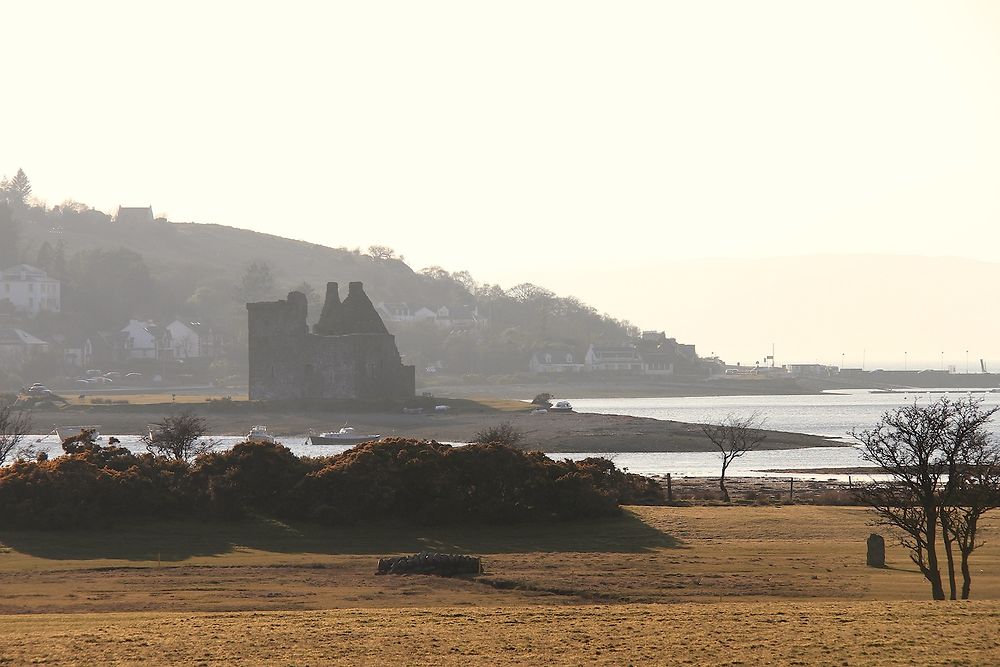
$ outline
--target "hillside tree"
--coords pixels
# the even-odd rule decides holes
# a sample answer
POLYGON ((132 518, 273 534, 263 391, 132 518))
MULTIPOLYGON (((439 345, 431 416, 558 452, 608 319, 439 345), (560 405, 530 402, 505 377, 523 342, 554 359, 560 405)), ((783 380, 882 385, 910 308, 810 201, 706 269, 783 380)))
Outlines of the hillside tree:
POLYGON ((5 179, 0 185, 8 202, 12 205, 18 207, 25 205, 31 197, 32 189, 30 181, 22 168, 18 170, 14 177, 10 179, 5 179))
POLYGON ((274 291, 275 283, 269 264, 262 260, 255 260, 248 265, 236 290, 238 300, 247 303, 261 301, 272 296, 274 291))
POLYGON ((395 250, 389 246, 381 245, 371 245, 368 249, 368 255, 374 259, 382 261, 386 261, 396 259, 398 258, 395 250))
POLYGON ((18 263, 19 258, 20 234, 20 225, 14 219, 10 208, 0 197, 0 270, 18 263))

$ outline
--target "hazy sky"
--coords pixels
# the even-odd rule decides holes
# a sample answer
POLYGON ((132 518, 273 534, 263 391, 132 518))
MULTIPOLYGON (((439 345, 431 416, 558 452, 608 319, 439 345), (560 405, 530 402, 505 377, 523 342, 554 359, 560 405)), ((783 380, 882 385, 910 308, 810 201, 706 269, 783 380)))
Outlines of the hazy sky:
MULTIPOLYGON (((338 246, 392 245, 417 268, 435 264, 506 285, 529 280, 572 294, 651 329, 674 326, 668 293, 648 279, 659 265, 676 272, 678 260, 870 252, 1000 259, 1000 2, 837 1, 673 2, 462 2, 24 2, 4 6, 5 86, 0 174, 26 169, 37 195, 53 205, 69 197, 102 209, 149 204, 173 220, 222 223, 338 246), (626 307, 614 294, 625 288, 637 292, 626 307), (645 280, 630 271, 641 264, 645 280)), ((829 343, 797 339, 795 352, 830 355, 829 343)), ((685 320, 690 336, 708 337, 708 330, 685 320)), ((748 354, 735 339, 722 355, 748 354)))

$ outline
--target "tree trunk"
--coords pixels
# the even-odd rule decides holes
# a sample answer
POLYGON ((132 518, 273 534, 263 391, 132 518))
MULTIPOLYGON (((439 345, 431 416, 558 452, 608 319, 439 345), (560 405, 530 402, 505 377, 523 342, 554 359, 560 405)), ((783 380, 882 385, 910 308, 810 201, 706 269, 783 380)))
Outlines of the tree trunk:
POLYGON ((946 553, 950 599, 957 600, 957 591, 955 565, 953 551, 954 538, 950 530, 950 525, 945 513, 942 511, 941 524, 941 531, 946 553))
POLYGON ((969 557, 972 553, 962 548, 961 559, 961 569, 963 580, 961 595, 961 599, 966 600, 970 598, 971 582, 971 573, 969 565, 969 557))
POLYGON ((728 503, 731 502, 730 496, 727 489, 725 485, 725 470, 724 468, 720 477, 719 485, 723 500, 728 503))
POLYGON ((925 524, 927 541, 926 548, 927 567, 925 575, 932 587, 932 596, 934 600, 946 600, 942 583, 936 548, 936 511, 926 511, 926 513, 925 524))

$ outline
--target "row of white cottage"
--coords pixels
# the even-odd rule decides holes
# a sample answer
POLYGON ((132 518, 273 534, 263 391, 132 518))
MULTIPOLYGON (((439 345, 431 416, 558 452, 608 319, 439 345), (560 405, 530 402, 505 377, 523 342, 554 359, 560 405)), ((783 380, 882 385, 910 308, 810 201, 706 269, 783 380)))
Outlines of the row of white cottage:
POLYGON ((175 320, 166 326, 161 326, 151 322, 132 319, 119 333, 117 344, 119 360, 133 359, 192 358, 214 357, 220 352, 218 339, 208 327, 199 322, 175 320))

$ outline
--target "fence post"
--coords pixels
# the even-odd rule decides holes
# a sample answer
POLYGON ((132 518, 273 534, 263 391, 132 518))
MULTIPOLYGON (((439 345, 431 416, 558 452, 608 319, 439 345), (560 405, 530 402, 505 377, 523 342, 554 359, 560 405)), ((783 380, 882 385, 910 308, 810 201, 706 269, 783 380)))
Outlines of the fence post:
POLYGON ((667 473, 667 496, 668 502, 673 502, 672 486, 672 482, 671 473, 667 473))
POLYGON ((790 478, 789 483, 789 498, 790 502, 794 502, 794 478, 790 478))

